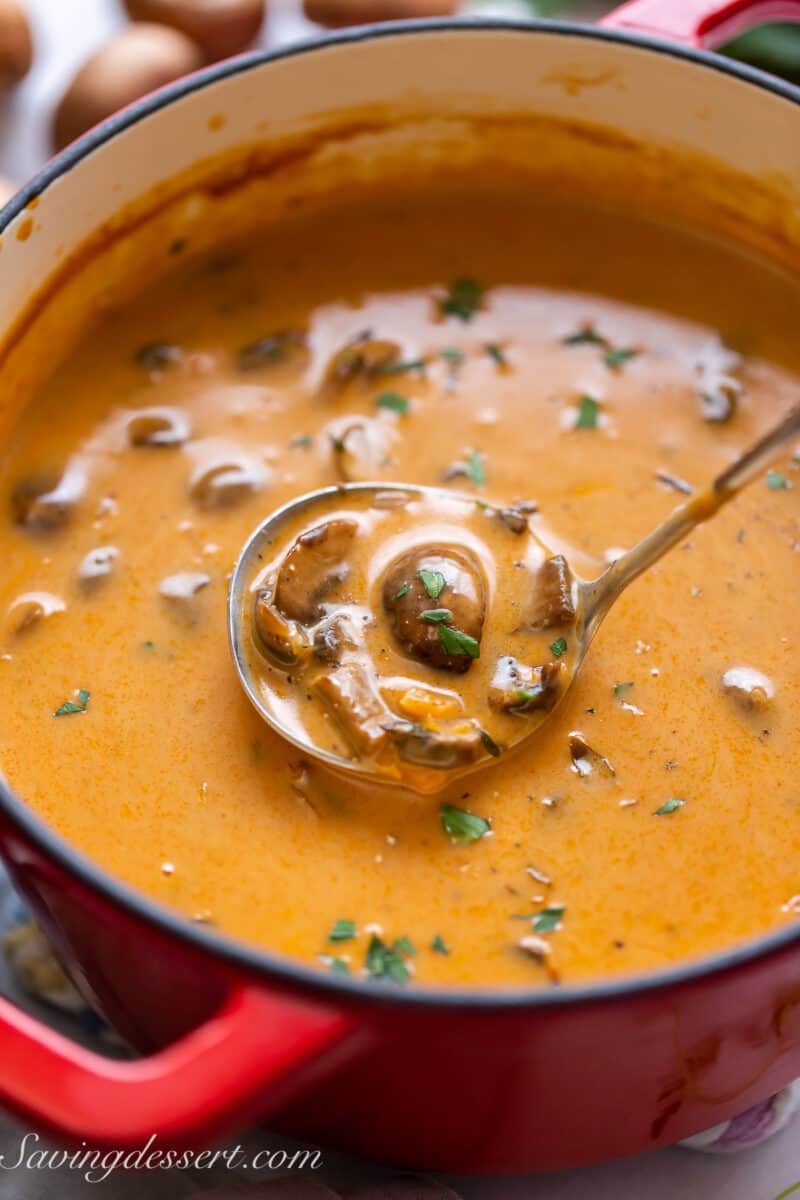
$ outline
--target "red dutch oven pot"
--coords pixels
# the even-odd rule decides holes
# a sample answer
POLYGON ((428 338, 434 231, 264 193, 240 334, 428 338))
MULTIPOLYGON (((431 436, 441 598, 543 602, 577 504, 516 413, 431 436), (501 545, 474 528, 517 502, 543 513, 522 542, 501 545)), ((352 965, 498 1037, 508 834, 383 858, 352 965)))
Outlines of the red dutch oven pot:
MULTIPOLYGON (((156 1133, 162 1146, 194 1146, 266 1119, 301 1138, 401 1165, 463 1171, 509 1172, 575 1166, 662 1146, 732 1117, 800 1075, 800 928, 787 928, 723 954, 638 978, 534 991, 386 990, 328 976, 241 944, 184 920, 110 878, 55 835, 5 786, 0 789, 0 850, 17 884, 88 999, 145 1055, 135 1061, 110 1061, 79 1047, 0 998, 0 1093, 7 1105, 39 1128, 92 1146, 139 1147, 156 1133)), ((714 156, 753 176, 783 174, 800 200, 800 91, 704 51, 763 19, 800 19, 800 0, 633 0, 596 27, 469 20, 367 28, 291 49, 235 59, 182 81, 109 120, 54 160, 0 215, 3 249, 0 330, 8 327, 48 275, 59 249, 75 247, 126 202, 222 145, 209 140, 252 141, 265 110, 273 127, 297 128, 313 113, 365 103, 386 104, 412 80, 416 102, 434 114, 450 105, 474 113, 494 108, 568 115, 714 156), (10 235, 35 196, 40 230, 27 246, 10 235), (588 82, 613 78, 617 86, 552 87, 557 70, 588 82), (208 117, 221 110, 228 116, 224 130, 208 117)))

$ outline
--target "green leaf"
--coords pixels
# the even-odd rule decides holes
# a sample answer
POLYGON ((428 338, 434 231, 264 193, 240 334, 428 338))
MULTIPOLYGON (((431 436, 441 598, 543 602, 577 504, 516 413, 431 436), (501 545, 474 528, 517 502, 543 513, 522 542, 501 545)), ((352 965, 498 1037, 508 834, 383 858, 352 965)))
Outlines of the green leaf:
POLYGON ((483 290, 480 284, 474 279, 470 277, 462 277, 454 281, 450 286, 446 297, 440 301, 440 311, 442 315, 455 317, 465 322, 470 321, 480 307, 483 297, 483 290))
POLYGON ((392 946, 387 946, 377 935, 373 935, 368 948, 365 963, 365 968, 369 977, 378 980, 386 979, 399 984, 406 983, 410 976, 410 970, 403 956, 402 943, 408 939, 401 939, 392 946))
POLYGON ((654 815, 668 815, 673 813, 686 804, 685 799, 675 798, 671 798, 654 811, 654 815))
POLYGON ((406 397, 394 392, 387 392, 380 395, 376 398, 376 405, 380 408, 394 412, 400 415, 405 415, 409 412, 410 402, 406 397))
POLYGON ((319 958, 322 963, 328 966, 332 974, 350 975, 350 968, 347 962, 341 958, 320 953, 319 958))
POLYGON ((464 362, 466 357, 463 351, 454 347, 445 347, 440 350, 440 356, 453 367, 460 367, 464 362))
POLYGON ((413 371, 424 373, 426 368, 426 363, 424 359, 416 359, 412 360, 402 360, 398 362, 385 364, 379 367, 376 373, 380 375, 388 376, 406 373, 413 371))
POLYGON ((398 600, 405 596, 410 590, 410 586, 408 583, 404 583, 398 590, 394 595, 394 599, 398 600))
POLYGON ((593 429, 597 427, 598 423, 600 408, 598 401, 590 395, 586 394, 579 397, 579 405, 574 427, 576 429, 593 429))
POLYGON ((450 955, 450 950, 440 935, 437 934, 433 939, 430 945, 431 952, 441 955, 446 956, 450 955))
POLYGON ((147 652, 153 652, 155 649, 155 644, 153 640, 148 640, 141 643, 140 650, 147 652))
POLYGON ((352 940, 357 936, 357 928, 355 922, 349 919, 340 918, 334 924, 328 936, 328 941, 333 942, 340 942, 352 940))
POLYGON ((791 486, 790 482, 786 476, 775 470, 769 470, 766 474, 765 479, 767 486, 773 490, 788 490, 791 486))
POLYGON ((429 597, 434 600, 437 600, 446 586, 446 580, 443 574, 439 571, 431 571, 420 568, 418 575, 429 597))
POLYGON ((423 611, 420 615, 421 619, 430 623, 439 624, 452 622, 453 616, 451 610, 444 608, 423 611))
POLYGON ((484 837, 491 829, 489 820, 451 805, 443 804, 440 811, 442 823, 444 830, 454 841, 462 843, 470 843, 484 837))
POLYGON ((479 731, 482 743, 484 747, 491 756, 496 758, 501 756, 503 752, 502 748, 491 736, 485 729, 481 728, 479 731))
POLYGON ((393 948, 403 954, 409 957, 415 957, 417 952, 414 945, 408 937, 404 936, 395 940, 393 948))
POLYGON ((502 347, 495 343, 488 343, 485 348, 487 354, 494 362, 498 367, 504 367, 508 365, 508 359, 502 347))
POLYGON ((483 486, 486 482, 486 474, 484 456, 480 451, 472 450, 467 460, 467 473, 472 482, 477 486, 483 486))
POLYGON ((741 544, 745 539, 745 528, 740 528, 737 533, 737 542, 741 544))
POLYGON ((567 652, 568 646, 566 639, 562 637, 554 641, 550 646, 550 650, 556 658, 559 658, 567 652))
POLYGON ((614 686, 613 691, 616 698, 621 699, 629 693, 634 686, 633 682, 625 682, 623 683, 618 683, 614 686))
POLYGON ((632 348, 623 348, 610 348, 606 353, 604 357, 605 365, 611 369, 616 369, 639 354, 639 350, 632 348))
POLYGON ((475 639, 452 626, 440 623, 439 628, 440 643, 447 654, 465 656, 477 660, 480 656, 480 645, 475 639))
POLYGON ((70 700, 65 701, 53 714, 56 717, 82 713, 86 712, 91 693, 85 689, 78 689, 76 692, 77 702, 70 700))
POLYGON ((306 434, 301 434, 292 438, 289 443, 289 448, 296 448, 309 449, 313 444, 313 436, 306 434))
POLYGON ((586 345, 595 345, 605 347, 609 346, 607 340, 596 332, 592 326, 586 326, 575 333, 568 336, 563 339, 563 344, 567 346, 586 345))
POLYGON ((532 921, 532 927, 535 933, 548 933, 556 931, 560 928, 565 910, 565 906, 549 906, 534 915, 532 921))

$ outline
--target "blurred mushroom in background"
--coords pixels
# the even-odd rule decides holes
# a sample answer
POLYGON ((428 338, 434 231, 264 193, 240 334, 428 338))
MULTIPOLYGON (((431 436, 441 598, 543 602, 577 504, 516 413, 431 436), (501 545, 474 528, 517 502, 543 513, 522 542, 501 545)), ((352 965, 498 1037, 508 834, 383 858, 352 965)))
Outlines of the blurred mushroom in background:
POLYGON ((408 19, 431 17, 444 17, 453 15, 459 7, 459 0, 304 0, 304 13, 310 20, 330 28, 408 19))
POLYGON ((18 0, 0 0, 0 94, 17 83, 26 75, 32 64, 33 48, 30 28, 27 17, 18 0))
POLYGON ((168 26, 188 36, 201 48, 209 61, 215 61, 238 53, 248 48, 258 35, 266 15, 266 0, 123 0, 131 19, 138 22, 151 22, 168 26))

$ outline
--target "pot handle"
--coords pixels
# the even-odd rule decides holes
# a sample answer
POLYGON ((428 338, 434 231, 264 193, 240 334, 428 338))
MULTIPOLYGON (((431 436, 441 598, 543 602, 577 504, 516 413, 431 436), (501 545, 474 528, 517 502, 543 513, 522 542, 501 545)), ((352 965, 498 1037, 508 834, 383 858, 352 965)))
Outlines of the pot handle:
POLYGON ((352 1017, 321 1003, 280 996, 252 986, 238 986, 211 1018, 176 1042, 147 1057, 131 1061, 110 1060, 75 1043, 0 997, 0 1095, 11 1108, 41 1128, 71 1142, 83 1142, 91 1148, 141 1149, 155 1136, 153 1149, 181 1149, 209 1142, 256 1118, 269 1117, 317 1077, 336 1068, 359 1040, 352 1017))
POLYGON ((800 0, 728 0, 724 3, 714 3, 709 0, 631 0, 600 20, 598 24, 602 27, 652 36, 691 46, 712 49, 765 22, 778 21, 800 22, 800 0))

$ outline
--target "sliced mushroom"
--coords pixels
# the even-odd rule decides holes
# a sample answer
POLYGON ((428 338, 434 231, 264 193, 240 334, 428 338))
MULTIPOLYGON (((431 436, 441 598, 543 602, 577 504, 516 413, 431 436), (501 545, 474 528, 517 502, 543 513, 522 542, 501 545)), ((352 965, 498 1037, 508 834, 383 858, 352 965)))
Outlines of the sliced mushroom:
POLYGON ((34 529, 53 530, 66 524, 86 489, 87 481, 85 470, 78 462, 69 465, 60 477, 49 475, 33 476, 20 482, 13 491, 11 500, 12 512, 17 523, 34 529))
POLYGON ((351 661, 321 676, 313 682, 312 689, 326 704, 353 748, 359 756, 375 757, 388 743, 389 735, 388 730, 395 718, 382 698, 372 671, 363 662, 351 661))
POLYGON ((66 611, 66 604, 63 599, 53 594, 45 592, 31 592, 19 596, 9 607, 6 622, 6 633, 15 636, 27 631, 53 615, 66 611))
POLYGON ((244 455, 219 458, 202 463, 196 468, 189 480, 189 495, 202 508, 209 509, 229 507, 241 502, 263 489, 269 479, 267 469, 255 459, 244 455))
POLYGON ((169 604, 174 613, 186 619, 193 619, 196 613, 196 598, 199 592, 209 585, 211 580, 209 575, 198 572, 179 572, 163 579, 159 586, 159 593, 169 604))
POLYGON ((496 515, 500 522, 515 534, 521 534, 529 529, 529 516, 539 510, 535 502, 529 501, 517 501, 512 505, 498 509, 496 515))
POLYGON ((320 620, 324 614, 323 602, 347 577, 349 570, 347 558, 358 530, 357 521, 343 518, 334 518, 310 529, 297 538, 285 557, 278 573, 275 595, 275 604, 279 611, 291 620, 310 626, 320 620))
POLYGON ((333 355, 326 367, 323 379, 323 391, 337 390, 359 378, 369 381, 379 375, 384 368, 398 361, 400 357, 401 349, 397 343, 387 340, 372 338, 371 331, 366 330, 358 334, 333 355))
POLYGON ((530 617, 526 623, 529 628, 536 630, 544 630, 572 623, 576 617, 575 581, 568 563, 563 555, 556 555, 546 560, 535 574, 529 608, 530 617))
POLYGON ((616 773, 610 760, 601 755, 590 746, 581 731, 572 731, 567 738, 574 772, 585 778, 597 773, 606 777, 613 777, 616 773))
POLYGON ((746 666, 739 666, 728 669, 722 677, 722 685, 725 692, 743 708, 749 710, 763 710, 769 706, 775 695, 775 688, 771 679, 760 671, 746 666))
POLYGON ((465 653, 448 652, 440 628, 442 622, 431 619, 431 611, 448 612, 447 626, 480 643, 485 618, 487 590, 482 565, 469 549, 426 545, 405 552, 390 564, 384 577, 382 589, 384 607, 389 614, 394 634, 407 653, 418 660, 461 673, 469 668, 472 658, 465 653), (433 599, 422 578, 437 578, 440 574, 446 583, 433 599))
POLYGON ((182 361, 184 352, 176 345, 165 343, 155 342, 143 345, 135 354, 135 361, 137 365, 152 373, 163 370, 182 361))
POLYGON ((308 658, 311 648, 311 639, 307 630, 297 622, 286 617, 274 604, 277 575, 257 593, 254 610, 254 623, 256 632, 262 646, 283 666, 294 666, 308 658))
POLYGON ((379 472, 387 466, 391 450, 398 436, 392 422, 382 417, 371 418, 358 417, 336 422, 327 430, 331 440, 334 463, 339 478, 347 482, 374 480, 379 472))
POLYGON ((737 381, 728 377, 722 377, 713 385, 698 392, 701 414, 704 420, 711 423, 724 423, 730 420, 736 413, 738 402, 743 390, 742 385, 737 381))
POLYGON ((476 721, 467 719, 440 722, 434 729, 418 723, 395 718, 386 729, 402 759, 411 764, 444 770, 473 762, 483 756, 485 748, 481 730, 476 721))
POLYGON ((512 656, 503 656, 497 660, 488 695, 490 705, 494 708, 514 713, 524 713, 552 708, 558 695, 561 678, 564 668, 560 662, 550 662, 533 667, 522 664, 512 656))
POLYGON ((313 650, 315 658, 319 661, 338 666, 344 653, 358 648, 361 643, 360 631, 352 616, 347 612, 339 611, 324 619, 315 627, 313 641, 313 650))
POLYGON ((78 569, 77 576, 79 583, 85 588, 93 587, 113 573, 119 554, 118 548, 112 545, 98 547, 88 552, 82 561, 78 569))
POLYGON ((135 413, 127 421, 127 434, 129 443, 135 447, 147 446, 160 447, 170 447, 182 444, 191 437, 191 427, 187 414, 180 409, 168 407, 151 407, 135 413))
POLYGON ((306 362, 308 358, 307 345, 305 335, 301 330, 285 329, 268 335, 240 349, 237 359, 239 370, 247 372, 267 367, 272 367, 291 362, 306 362))

